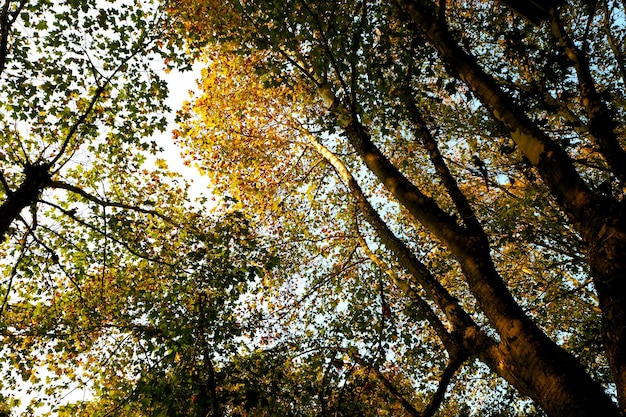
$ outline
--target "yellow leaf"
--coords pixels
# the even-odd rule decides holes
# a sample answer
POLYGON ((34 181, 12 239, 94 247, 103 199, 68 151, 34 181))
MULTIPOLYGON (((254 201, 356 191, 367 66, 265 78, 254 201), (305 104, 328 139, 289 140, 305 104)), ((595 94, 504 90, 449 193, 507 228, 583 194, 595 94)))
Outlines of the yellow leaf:
POLYGON ((155 162, 155 166, 160 169, 166 170, 168 167, 166 160, 159 158, 157 158, 155 162))

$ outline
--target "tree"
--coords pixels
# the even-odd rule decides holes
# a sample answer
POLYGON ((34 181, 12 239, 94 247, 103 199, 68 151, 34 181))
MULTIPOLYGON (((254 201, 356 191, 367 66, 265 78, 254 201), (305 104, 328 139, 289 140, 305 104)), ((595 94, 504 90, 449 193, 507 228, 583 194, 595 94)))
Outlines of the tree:
MULTIPOLYGON (((508 9, 478 1, 314 2, 297 0, 276 4, 264 1, 226 2, 173 0, 169 12, 181 18, 189 43, 204 48, 207 65, 202 81, 204 94, 188 107, 178 138, 203 170, 209 172, 222 190, 228 190, 268 220, 268 231, 287 240, 293 268, 290 276, 307 296, 293 303, 316 317, 342 317, 342 308, 365 304, 355 325, 333 326, 333 336, 325 338, 339 344, 354 344, 371 354, 376 344, 391 346, 389 333, 358 343, 371 324, 404 310, 400 319, 386 327, 406 339, 393 343, 396 360, 414 380, 431 372, 434 360, 441 375, 457 373, 459 379, 470 375, 468 359, 474 358, 552 416, 620 415, 626 411, 625 314, 626 222, 624 207, 624 99, 623 2, 560 2, 548 11, 549 21, 535 27, 508 9), (366 258, 380 269, 363 272, 366 258), (422 343, 430 348, 425 354, 412 352, 422 343)), ((298 295, 287 275, 273 281, 283 303, 298 295)), ((303 328, 316 328, 316 337, 330 328, 311 320, 303 328)))
MULTIPOLYGON (((38 393, 31 404, 22 404, 31 414, 41 404, 54 410, 65 391, 98 385, 87 376, 96 366, 106 370, 107 356, 128 345, 128 341, 139 320, 132 312, 146 312, 143 304, 155 301, 145 295, 181 274, 181 264, 173 261, 184 251, 199 248, 206 231, 187 227, 186 222, 193 218, 186 183, 154 155, 159 148, 149 135, 166 128, 164 100, 168 92, 159 72, 175 65, 185 66, 176 38, 166 38, 171 29, 160 6, 152 2, 46 1, 5 0, 0 8, 0 94, 2 101, 0 116, 0 261, 3 281, 0 290, 0 329, 3 359, 1 388, 13 395, 38 393), (155 161, 150 169, 144 164, 149 157, 155 161)), ((126 369, 127 362, 118 362, 115 370, 126 369)))
POLYGON ((251 336, 257 312, 240 298, 254 291, 265 266, 270 267, 272 257, 266 257, 244 215, 236 211, 222 213, 218 221, 205 214, 198 214, 188 219, 195 224, 195 233, 186 233, 181 237, 166 236, 165 242, 177 241, 181 246, 172 251, 164 250, 159 263, 143 262, 135 266, 140 270, 138 274, 129 274, 135 285, 124 286, 120 279, 105 289, 108 298, 104 304, 111 307, 110 317, 105 324, 106 337, 97 345, 80 353, 84 363, 81 378, 91 380, 93 397, 59 407, 59 415, 84 416, 116 415, 123 416, 192 416, 221 415, 226 401, 222 394, 227 388, 228 379, 221 370, 243 348, 241 340, 251 336))
POLYGON ((1 388, 8 398, 3 404, 30 415, 194 415, 219 414, 223 408, 218 394, 218 369, 241 348, 240 343, 253 332, 254 306, 242 312, 246 296, 251 297, 265 268, 275 263, 260 243, 247 217, 223 203, 211 211, 216 204, 202 196, 191 198, 187 181, 156 156, 159 146, 150 136, 166 128, 168 108, 163 104, 168 92, 160 72, 188 66, 181 39, 171 36, 172 23, 159 3, 150 1, 37 1, 2 1, 0 20, 0 131, 0 261, 3 281, 0 287, 0 335, 2 342, 1 388), (83 391, 82 402, 69 396, 83 391))

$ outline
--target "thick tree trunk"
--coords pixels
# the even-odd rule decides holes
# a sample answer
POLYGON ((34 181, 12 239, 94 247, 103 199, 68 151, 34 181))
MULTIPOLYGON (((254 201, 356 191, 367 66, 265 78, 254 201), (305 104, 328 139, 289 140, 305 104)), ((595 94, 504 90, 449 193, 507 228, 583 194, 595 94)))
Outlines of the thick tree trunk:
POLYGON ((455 221, 440 209, 433 200, 426 196, 395 168, 391 163, 372 143, 365 129, 354 121, 347 129, 347 135, 352 145, 368 167, 414 218, 430 230, 444 243, 459 262, 472 292, 486 315, 500 336, 498 354, 478 355, 492 370, 506 379, 523 394, 531 397, 552 416, 597 416, 599 412, 607 416, 618 416, 619 411, 600 385, 591 378, 575 357, 559 347, 536 326, 517 304, 500 278, 490 257, 490 252, 486 237, 473 235, 457 225, 455 221))
MULTIPOLYGON (((624 334, 626 327, 626 216, 622 207, 614 199, 600 196, 591 191, 575 169, 568 155, 531 121, 521 108, 515 104, 509 96, 501 90, 493 78, 482 69, 474 57, 465 52, 451 36, 443 20, 434 17, 425 7, 410 0, 400 0, 399 4, 407 13, 416 30, 425 35, 430 42, 492 113, 494 117, 506 126, 518 147, 537 169, 545 184, 549 187, 559 206, 567 215, 587 246, 592 274, 602 310, 607 354, 617 388, 622 411, 626 411, 626 339, 624 334)), ((598 145, 605 154, 611 153, 606 144, 612 142, 603 131, 596 129, 592 132, 598 141, 598 145)), ((606 116, 606 112, 600 112, 596 107, 588 106, 587 110, 592 118, 599 120, 606 116)), ((589 101, 589 92, 582 91, 589 101)), ((582 81, 587 82, 583 72, 582 81)), ((593 415, 601 413, 597 411, 593 415)))
POLYGON ((609 363, 617 388, 618 399, 622 412, 626 414, 626 313, 626 244, 626 216, 622 214, 618 217, 607 214, 607 219, 597 234, 595 240, 588 242, 588 256, 595 287, 597 292, 603 320, 604 329, 604 339, 609 363))
POLYGON ((16 191, 8 191, 6 199, 0 206, 0 240, 4 240, 11 224, 15 221, 23 209, 36 202, 40 194, 46 186, 51 185, 51 180, 49 172, 49 167, 46 165, 26 165, 24 169, 25 178, 16 191))

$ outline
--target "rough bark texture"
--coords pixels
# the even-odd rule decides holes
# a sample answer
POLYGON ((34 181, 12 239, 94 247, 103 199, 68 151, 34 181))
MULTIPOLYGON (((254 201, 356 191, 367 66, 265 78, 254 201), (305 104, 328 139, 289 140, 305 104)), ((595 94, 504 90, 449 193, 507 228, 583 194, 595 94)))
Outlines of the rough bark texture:
POLYGON ((597 292, 603 320, 605 345, 610 367, 617 387, 618 398, 622 412, 626 414, 626 218, 623 214, 619 217, 607 214, 607 218, 594 240, 588 242, 588 256, 595 287, 597 292))
MULTIPOLYGON (((549 188, 560 207, 569 218, 573 226, 581 235, 588 249, 588 258, 602 311, 607 354, 617 387, 622 411, 626 411, 626 341, 623 335, 626 328, 626 226, 624 211, 614 199, 595 194, 581 178, 564 150, 534 124, 521 108, 514 103, 499 87, 493 78, 482 69, 474 57, 465 52, 451 36, 443 20, 437 18, 424 7, 412 1, 399 1, 400 5, 407 14, 415 30, 424 35, 495 117, 507 128, 518 147, 537 169, 542 179, 549 188)), ((601 123, 607 116, 606 109, 598 103, 597 96, 591 87, 583 64, 575 50, 571 50, 570 59, 574 61, 580 77, 582 100, 592 122, 590 128, 600 152, 606 155, 610 165, 622 164, 611 160, 611 123, 601 123)), ((602 399, 598 389, 587 392, 588 396, 583 398, 594 406, 572 406, 572 414, 562 414, 564 407, 571 402, 562 397, 558 406, 554 399, 558 397, 560 389, 555 382, 541 381, 537 387, 545 399, 542 405, 550 414, 559 415, 584 415, 585 409, 593 415, 601 414, 598 407, 604 407, 605 413, 615 415, 616 411, 607 398, 602 399)), ((585 394, 563 380, 564 384, 561 389, 574 389, 571 404, 579 402, 575 397, 585 394)), ((526 355, 530 354, 522 349, 515 355, 526 355)), ((568 367, 565 362, 556 366, 556 373, 561 366, 568 367)), ((465 270, 469 278, 474 274, 469 270, 465 270)), ((566 41, 561 36, 561 42, 564 47, 566 41)), ((520 338, 512 332, 510 336, 520 338)), ((512 322, 509 327, 516 329, 512 322)))
POLYGON ((488 244, 485 235, 472 235, 456 224, 455 220, 439 209, 433 200, 423 194, 391 164, 370 140, 364 128, 354 122, 348 128, 348 138, 367 166, 411 214, 415 219, 431 230, 448 248, 459 262, 472 292, 484 312, 500 336, 498 355, 479 356, 493 371, 506 379, 522 393, 536 400, 552 416, 596 416, 600 409, 606 415, 619 415, 618 410, 599 384, 592 380, 578 361, 571 355, 559 347, 530 320, 515 301, 497 273, 490 257, 488 244))

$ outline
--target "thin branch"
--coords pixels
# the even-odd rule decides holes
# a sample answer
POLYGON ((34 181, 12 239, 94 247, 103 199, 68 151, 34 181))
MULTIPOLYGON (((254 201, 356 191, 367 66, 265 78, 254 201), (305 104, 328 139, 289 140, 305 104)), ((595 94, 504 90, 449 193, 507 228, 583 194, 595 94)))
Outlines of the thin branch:
POLYGON ((79 128, 81 126, 86 122, 97 102, 100 98, 104 92, 108 83, 105 83, 97 88, 88 105, 85 111, 80 115, 78 119, 71 127, 64 139, 57 155, 50 161, 49 165, 52 166, 58 162, 65 152, 71 140, 73 139, 79 128))
MULTIPOLYGON (((392 232, 368 200, 354 177, 338 157, 305 130, 303 134, 307 135, 310 146, 326 159, 335 170, 355 199, 359 209, 385 246, 396 256, 400 265, 408 271, 411 275, 422 287, 428 296, 446 315, 454 331, 462 334, 467 330, 472 329, 471 333, 478 338, 470 344, 472 344, 471 348, 476 348, 478 344, 484 346, 483 351, 494 346, 494 342, 480 330, 469 314, 463 309, 459 303, 437 279, 423 263, 419 261, 408 246, 392 232)), ((410 287, 398 281, 398 286, 402 285, 407 292, 410 287)), ((455 343, 450 343, 448 347, 452 348, 455 343)), ((385 266, 382 271, 389 270, 385 266)), ((442 332, 442 338, 447 337, 442 332)), ((464 340, 458 344, 463 345, 464 340)), ((415 299, 419 303, 419 297, 415 299)))
POLYGON ((379 368, 371 364, 363 358, 356 354, 350 356, 360 365, 372 370, 390 393, 400 401, 405 410, 413 417, 432 417, 439 409, 443 400, 447 389, 453 377, 457 372, 470 357, 463 353, 461 355, 452 357, 448 361, 448 363, 442 374, 437 388, 430 401, 422 411, 417 410, 405 397, 398 389, 395 384, 388 379, 379 368))
POLYGON ((449 358, 448 363, 441 376, 437 389, 428 405, 421 414, 421 417, 432 417, 440 407, 445 395, 445 393, 454 375, 463 365, 468 358, 467 356, 458 356, 449 358))
POLYGON ((104 206, 102 212, 102 217, 103 233, 104 241, 102 247, 103 247, 102 262, 101 274, 100 279, 100 299, 101 303, 104 303, 104 291, 106 272, 108 265, 107 263, 108 259, 108 234, 107 221, 106 206, 104 206))
MULTIPOLYGON (((99 234, 104 236, 104 232, 99 228, 79 218, 70 210, 65 209, 58 205, 47 201, 41 200, 41 203, 48 205, 58 210, 78 223, 99 234)), ((130 247, 127 243, 115 238, 111 237, 110 238, 112 241, 120 245, 124 248, 131 254, 139 258, 162 265, 174 268, 177 266, 171 263, 166 262, 159 259, 152 258, 147 256, 140 253, 136 250, 130 247)))
MULTIPOLYGON (((14 263, 11 270, 8 283, 2 305, 0 307, 0 318, 2 318, 6 307, 8 302, 9 297, 12 287, 14 279, 17 273, 19 265, 24 258, 29 245, 24 243, 18 257, 14 263)), ((24 240, 31 233, 30 228, 24 232, 24 240)))
POLYGON ((351 106, 354 114, 356 112, 357 96, 357 73, 356 64, 359 59, 358 52, 360 44, 359 41, 364 30, 367 17, 367 4, 364 0, 361 4, 362 11, 361 16, 357 30, 354 31, 352 38, 352 47, 350 63, 351 73, 351 85, 350 94, 353 105, 351 106))
POLYGON ((358 355, 353 355, 354 360, 360 365, 365 367, 371 370, 375 373, 377 378, 381 381, 389 393, 391 393, 394 397, 400 401, 404 409, 407 413, 413 417, 425 417, 420 411, 415 408, 412 403, 405 398, 405 397, 391 381, 376 367, 372 365, 358 355))
POLYGON ((123 209, 156 216, 170 224, 175 226, 179 226, 171 218, 156 211, 122 203, 103 200, 91 194, 76 186, 60 181, 52 181, 50 188, 63 189, 72 192, 81 196, 87 200, 103 207, 115 207, 123 209))
MULTIPOLYGON (((300 56, 295 58, 289 54, 289 52, 284 49, 279 45, 268 40, 269 36, 265 38, 259 38, 258 41, 264 44, 269 48, 279 53, 290 64, 301 73, 314 84, 318 86, 322 84, 321 80, 317 79, 313 73, 307 70, 307 66, 304 59, 299 52, 295 52, 300 56)), ((245 10, 243 13, 245 17, 255 29, 257 33, 262 33, 257 23, 245 10)))
POLYGON ((369 259, 384 273, 388 276, 391 280, 416 306, 436 332, 443 344, 450 353, 462 349, 457 341, 455 341, 435 312, 422 296, 411 286, 409 282, 403 279, 385 262, 372 251, 362 235, 358 227, 358 220, 355 219, 355 226, 357 235, 361 248, 369 259))
MULTIPOLYGON (((347 84, 342 76, 341 77, 342 72, 336 59, 332 51, 330 46, 330 42, 326 35, 326 33, 319 15, 312 10, 309 5, 306 1, 302 0, 301 2, 311 17, 314 19, 321 36, 322 45, 327 56, 339 82, 343 90, 347 93, 351 92, 347 84)), ((354 111, 354 106, 352 106, 352 107, 354 111)))
MULTIPOLYGON (((72 276, 61 263, 59 258, 55 251, 41 240, 34 232, 34 230, 30 235, 36 243, 43 247, 46 252, 50 255, 50 259, 58 266, 68 279, 74 286, 78 292, 79 299, 80 299, 82 304, 86 307, 89 307, 83 296, 82 290, 80 286, 72 276)), ((51 232, 60 237, 57 233, 53 231, 46 226, 42 225, 37 226, 51 232)), ((19 218, 28 228, 29 226, 25 219, 21 215, 19 218)))
MULTIPOLYGON (((81 126, 85 123, 92 112, 96 104, 105 92, 107 87, 111 85, 114 78, 127 66, 128 62, 135 58, 139 54, 144 51, 144 47, 147 47, 153 40, 149 38, 146 42, 136 49, 119 64, 115 69, 95 91, 87 107, 71 127, 63 141, 58 153, 50 162, 48 166, 52 166, 60 160, 64 154, 70 142, 74 137, 81 126)), ((63 162, 53 173, 58 172, 64 164, 63 162)), ((95 84, 98 85, 97 79, 95 84)))
POLYGON ((603 18, 604 27, 609 45, 615 56, 616 61, 619 69, 621 78, 623 83, 626 84, 626 59, 620 45, 623 45, 623 42, 620 43, 618 39, 614 35, 611 29, 611 25, 610 16, 611 12, 609 9, 608 2, 607 0, 603 0, 603 4, 604 12, 603 10, 604 20, 603 18))
POLYGON ((310 288, 295 301, 290 305, 285 305, 274 310, 279 319, 287 315, 288 311, 295 309, 302 304, 308 299, 315 295, 315 292, 321 287, 332 280, 332 279, 343 275, 347 271, 361 264, 359 261, 351 262, 356 252, 358 246, 354 246, 348 254, 340 267, 336 269, 331 273, 327 274, 319 279, 317 282, 312 283, 310 288))
POLYGON ((12 2, 11 0, 5 0, 5 2, 0 13, 0 75, 2 74, 6 66, 9 47, 8 46, 9 34, 13 25, 28 0, 21 0, 16 9, 12 13, 9 9, 12 2))
POLYGON ((438 144, 417 106, 414 99, 414 94, 409 92, 407 109, 411 117, 415 130, 414 134, 421 140, 423 146, 428 153, 431 161, 438 175, 460 214, 465 225, 474 234, 484 234, 484 230, 477 219, 475 214, 470 204, 465 195, 459 188, 456 180, 450 171, 439 149, 438 144))

